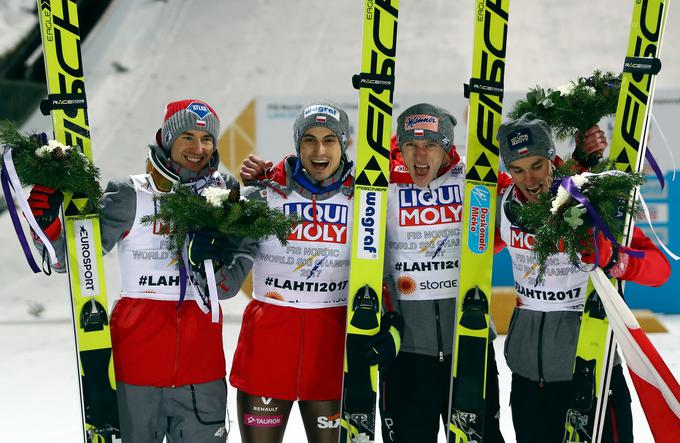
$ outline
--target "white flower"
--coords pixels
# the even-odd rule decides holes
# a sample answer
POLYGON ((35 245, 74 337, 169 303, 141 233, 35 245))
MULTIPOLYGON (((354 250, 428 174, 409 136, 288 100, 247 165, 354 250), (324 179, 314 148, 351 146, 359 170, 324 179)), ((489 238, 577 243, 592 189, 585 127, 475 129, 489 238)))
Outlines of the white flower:
MULTIPOLYGON (((568 202, 571 196, 567 190, 561 185, 558 189, 557 194, 553 200, 551 206, 551 213, 554 214, 566 203, 568 202)), ((571 179, 575 186, 580 190, 584 184, 588 182, 588 177, 594 175, 593 173, 584 173, 572 176, 571 179)))
POLYGON ((201 194, 209 203, 216 207, 221 207, 223 202, 227 199, 229 195, 229 191, 218 187, 211 186, 204 189, 201 194))
POLYGON ((596 91, 594 87, 590 86, 586 86, 585 89, 590 95, 595 95, 596 91))
POLYGON ((36 156, 40 158, 45 158, 49 156, 61 157, 65 155, 71 148, 71 147, 63 144, 55 140, 49 140, 47 145, 44 145, 36 149, 35 152, 36 156))
POLYGON ((554 106, 554 105, 553 101, 549 98, 546 98, 540 102, 540 104, 543 108, 548 109, 554 106))
POLYGON ((565 96, 570 95, 573 91, 575 85, 572 81, 568 83, 563 85, 557 88, 557 89, 560 93, 561 96, 565 96))
POLYGON ((556 197, 553 199, 551 207, 551 213, 554 214, 558 211, 561 206, 569 200, 570 196, 566 189, 561 186, 558 189, 556 197))

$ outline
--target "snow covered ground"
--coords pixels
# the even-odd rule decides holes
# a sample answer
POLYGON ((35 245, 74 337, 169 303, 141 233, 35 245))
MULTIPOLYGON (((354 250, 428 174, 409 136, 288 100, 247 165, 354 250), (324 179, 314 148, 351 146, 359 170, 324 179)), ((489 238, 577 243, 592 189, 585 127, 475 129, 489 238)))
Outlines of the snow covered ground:
MULTIPOLYGON (((0 347, 3 357, 0 361, 0 443, 42 443, 46 441, 58 443, 71 443, 80 441, 80 424, 75 361, 71 324, 68 320, 44 320, 24 321, 0 320, 0 347)), ((680 375, 680 316, 660 316, 661 320, 671 332, 660 334, 650 334, 650 339, 662 355, 677 379, 680 375)), ((505 336, 500 336, 495 343, 500 373, 501 405, 501 428, 507 443, 515 441, 509 406, 510 373, 501 354, 505 336)), ((633 389, 633 405, 635 438, 637 443, 649 443, 654 442, 633 389)), ((231 317, 224 325, 225 352, 230 366, 241 322, 231 317)), ((299 443, 305 441, 304 431, 298 410, 294 407, 284 440, 285 443, 299 443)), ((230 387, 229 404, 231 431, 228 442, 240 442, 236 419, 235 390, 230 387)), ((244 298, 221 303, 225 307, 229 303, 244 307, 244 298)), ((445 442, 444 436, 441 432, 439 442, 445 442)), ((63 292, 54 296, 64 297, 63 292)))
MULTIPOLYGON (((160 124, 165 102, 184 97, 204 98, 215 106, 225 127, 254 96, 296 95, 353 95, 348 79, 359 70, 362 1, 189 0, 115 0, 83 47, 94 155, 105 180, 142 171, 147 145, 160 124), (128 69, 123 73, 113 63, 128 69)), ((65 277, 31 275, 21 254, 7 215, 0 216, 0 366, 0 443, 42 441, 46 435, 56 442, 78 442, 79 423, 74 360, 65 277)), ((632 1, 512 0, 505 86, 510 91, 523 91, 537 84, 554 87, 597 69, 619 71, 625 51, 632 1)), ((400 10, 396 94, 432 95, 459 90, 469 76, 473 2, 458 0, 401 1, 400 10)), ((680 89, 680 8, 670 8, 662 54, 663 68, 657 83, 657 89, 680 89)), ((13 46, 32 23, 33 0, 0 0, 0 53, 13 46)), ((677 377, 680 372, 680 317, 662 317, 672 333, 651 336, 677 377)), ((244 301, 223 303, 229 321, 225 325, 226 356, 232 356, 244 301)), ((116 252, 104 258, 111 303, 119 290, 116 252)), ((635 415, 639 442, 652 441, 639 407, 635 415)), ((304 441, 301 423, 297 419, 290 423, 286 442, 304 441)), ((26 125, 25 130, 50 130, 50 119, 35 115, 26 125)), ((507 406, 509 375, 501 357, 503 404, 507 406)), ((508 408, 503 411, 503 428, 508 441, 514 441, 508 408)), ((235 423, 231 441, 239 441, 235 423)), ((282 149, 289 149, 289 140, 281 140, 282 149)), ((503 338, 495 345, 500 352, 503 338)))

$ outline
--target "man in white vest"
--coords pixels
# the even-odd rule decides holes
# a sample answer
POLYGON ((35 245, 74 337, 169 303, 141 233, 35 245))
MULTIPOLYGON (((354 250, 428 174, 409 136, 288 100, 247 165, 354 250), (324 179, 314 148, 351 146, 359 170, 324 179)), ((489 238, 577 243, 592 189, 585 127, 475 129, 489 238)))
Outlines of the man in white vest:
MULTIPOLYGON (((122 439, 127 443, 161 442, 165 436, 169 442, 225 442, 227 433, 225 423, 227 394, 225 362, 222 340, 222 322, 212 323, 210 311, 220 307, 212 305, 188 286, 184 300, 180 305, 180 275, 178 265, 171 252, 166 227, 158 224, 144 225, 140 221, 143 216, 154 214, 157 203, 154 197, 171 191, 176 182, 198 190, 206 186, 233 187, 236 183, 235 178, 217 173, 219 161, 216 147, 219 135, 220 121, 213 107, 200 100, 183 100, 170 103, 166 106, 163 124, 149 148, 147 172, 108 182, 102 202, 100 219, 102 247, 106 254, 117 244, 120 267, 121 297, 115 304, 110 321, 122 439)), ((59 263, 52 263, 53 269, 64 272, 64 239, 58 214, 62 198, 60 191, 36 186, 32 191, 29 201, 34 214, 57 249, 59 263)), ((232 296, 239 290, 226 284, 227 275, 221 267, 215 274, 222 297, 232 296)))
MULTIPOLYGON (((230 383, 237 388, 238 422, 243 442, 282 441, 288 419, 294 403, 298 402, 308 441, 315 443, 335 443, 338 439, 350 254, 350 245, 353 202, 353 164, 346 156, 350 130, 347 114, 335 103, 320 101, 303 106, 293 126, 294 155, 287 156, 275 166, 255 156, 251 156, 252 174, 241 174, 245 181, 257 179, 241 193, 247 198, 263 200, 271 207, 301 218, 289 236, 287 246, 274 237, 250 244, 244 242, 235 256, 238 263, 245 263, 248 255, 253 262, 253 298, 246 308, 230 375, 230 383)), ((235 266, 232 271, 243 279, 248 271, 235 266)))
MULTIPOLYGON (((436 442, 440 421, 447 423, 451 359, 455 321, 455 299, 458 289, 462 203, 465 169, 453 143, 455 118, 444 109, 428 104, 419 104, 406 109, 397 120, 397 145, 392 152, 386 237, 384 312, 379 333, 375 336, 366 353, 368 362, 379 365, 381 372, 380 395, 383 442, 436 442)), ((485 442, 502 442, 498 421, 498 382, 493 350, 490 346, 485 442)), ((245 180, 260 176, 271 163, 252 155, 242 164, 241 177, 245 180)))
MULTIPOLYGON (((537 269, 533 252, 533 234, 519 224, 513 207, 537 201, 541 195, 551 191, 557 170, 555 166, 562 162, 557 156, 548 124, 529 112, 518 119, 503 123, 498 132, 501 160, 515 182, 504 191, 498 209, 496 244, 504 243, 511 254, 517 302, 505 343, 506 361, 512 372, 511 401, 512 415, 517 441, 523 443, 562 441, 567 410, 574 400, 574 387, 571 381, 582 313, 588 281, 588 269, 597 261, 593 250, 585 247, 581 258, 585 265, 579 268, 571 263, 567 253, 558 253, 552 257, 543 281, 537 282, 537 269)), ((635 227, 631 247, 645 252, 643 258, 632 257, 618 252, 616 246, 600 234, 598 241, 598 264, 610 277, 650 286, 660 286, 670 276, 670 266, 665 256, 639 228, 635 227)), ((633 442, 630 396, 618 357, 612 372, 602 442, 633 442)), ((582 151, 587 154, 603 151, 607 144, 602 131, 596 126, 586 131, 582 151)))
MULTIPOLYGON (((465 166, 454 145, 454 127, 457 121, 446 109, 422 102, 405 110, 397 118, 397 146, 393 150, 388 200, 387 249, 385 264, 385 281, 390 291, 384 298, 395 311, 386 315, 403 319, 404 330, 400 348, 395 346, 398 354, 391 364, 382 366, 380 387, 383 440, 391 442, 436 442, 440 422, 447 425, 456 304, 459 284, 462 218, 465 172, 465 166)), ((487 377, 484 442, 503 442, 499 425, 498 377, 493 347, 490 341, 487 377)))

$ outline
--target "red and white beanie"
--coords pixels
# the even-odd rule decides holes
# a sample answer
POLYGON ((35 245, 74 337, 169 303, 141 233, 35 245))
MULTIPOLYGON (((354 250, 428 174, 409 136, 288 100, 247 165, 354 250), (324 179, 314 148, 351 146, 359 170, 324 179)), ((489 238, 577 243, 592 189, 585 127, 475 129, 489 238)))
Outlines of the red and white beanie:
POLYGON ((203 101, 193 99, 189 99, 168 103, 165 110, 164 122, 161 131, 161 140, 165 150, 169 155, 172 145, 179 135, 188 130, 198 130, 208 132, 213 138, 213 142, 216 146, 219 139, 220 129, 220 123, 218 115, 210 105, 203 101))

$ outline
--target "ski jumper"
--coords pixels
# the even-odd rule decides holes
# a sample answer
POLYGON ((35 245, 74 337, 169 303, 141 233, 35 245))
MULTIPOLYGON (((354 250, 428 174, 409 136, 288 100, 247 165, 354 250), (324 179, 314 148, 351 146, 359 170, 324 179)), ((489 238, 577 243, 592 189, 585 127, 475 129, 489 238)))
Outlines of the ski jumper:
POLYGON ((284 247, 276 238, 269 238, 259 242, 253 250, 253 298, 245 310, 230 376, 231 385, 252 396, 261 396, 284 400, 339 400, 341 396, 343 356, 350 254, 353 179, 350 173, 351 164, 342 166, 333 176, 319 184, 320 193, 312 193, 301 185, 295 171, 297 157, 292 156, 284 159, 261 184, 264 188, 243 190, 246 198, 263 198, 270 207, 298 216, 302 222, 295 226, 284 247))
MULTIPOLYGON (((517 305, 513 313, 505 345, 505 358, 513 374, 511 404, 518 441, 548 441, 562 436, 567 407, 573 399, 573 392, 570 387, 578 337, 580 321, 588 279, 587 264, 581 269, 571 264, 565 252, 554 255, 542 283, 536 284, 537 273, 532 252, 533 236, 512 222, 511 204, 523 204, 520 192, 511 185, 503 195, 499 211, 500 221, 499 231, 501 243, 506 245, 512 259, 517 305)), ((670 273, 670 267, 666 258, 639 228, 635 228, 631 247, 645 252, 644 259, 634 261, 624 275, 624 279, 651 286, 663 285, 670 273)), ((619 363, 613 373, 610 403, 616 403, 615 413, 619 438, 632 438, 629 394, 619 363)), ((603 442, 612 440, 611 424, 606 422, 603 442)), ((612 414, 607 414, 607 421, 611 422, 612 414)))
MULTIPOLYGON (((451 162, 425 189, 414 185, 396 147, 392 150, 391 172, 388 199, 386 238, 385 279, 389 287, 393 306, 404 317, 404 332, 399 353, 394 361, 381 375, 380 391, 383 440, 394 442, 421 441, 436 441, 440 421, 446 426, 448 419, 449 393, 455 324, 456 300, 459 278, 465 166, 454 148, 449 153, 451 162)), ((492 343, 490 341, 487 371, 487 409, 485 442, 503 442, 496 413, 499 409, 498 390, 498 379, 492 343)))

